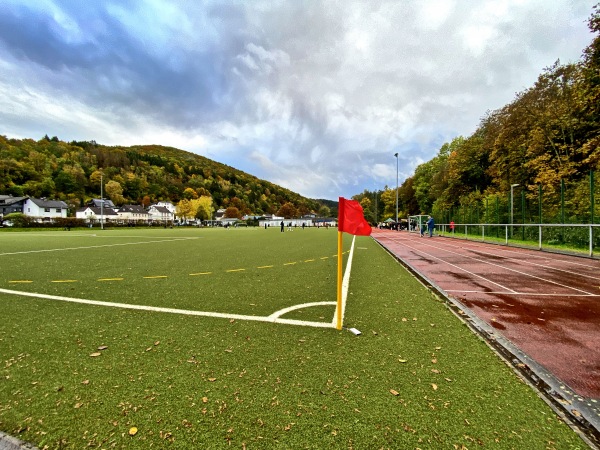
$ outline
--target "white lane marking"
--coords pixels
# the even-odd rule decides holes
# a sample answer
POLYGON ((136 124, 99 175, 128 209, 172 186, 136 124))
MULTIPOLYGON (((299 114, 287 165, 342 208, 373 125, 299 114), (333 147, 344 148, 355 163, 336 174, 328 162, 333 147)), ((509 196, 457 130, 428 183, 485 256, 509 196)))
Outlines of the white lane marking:
POLYGON ((307 303, 296 305, 291 306, 275 312, 267 317, 275 319, 289 312, 299 309, 315 306, 325 306, 336 305, 336 301, 331 301, 327 302, 317 302, 307 303))
POLYGON ((261 316, 255 316, 188 310, 150 306, 107 302, 43 294, 4 289, 0 288, 0 293, 37 298, 98 306, 147 311, 186 315, 218 318, 238 320, 266 322, 322 328, 335 328, 334 324, 326 322, 319 322, 285 319, 279 318, 276 312, 269 317, 261 316))
MULTIPOLYGON (((548 293, 550 294, 540 293, 519 292, 515 292, 510 294, 511 295, 533 296, 548 297, 558 297, 562 298, 573 297, 600 297, 600 294, 562 294, 548 293)), ((449 293, 453 292, 464 293, 489 294, 495 295, 496 294, 501 294, 506 295, 507 293, 503 291, 487 291, 471 290, 449 289, 444 289, 444 291, 449 293)))
MULTIPOLYGON (((425 244, 426 246, 452 254, 466 258, 489 265, 513 272, 545 282, 569 289, 584 293, 584 294, 593 295, 592 293, 570 286, 531 274, 499 264, 488 261, 484 259, 477 258, 464 254, 452 251, 445 248, 429 244, 425 244)), ((428 253, 422 252, 426 254, 428 253)), ((430 256, 434 256, 427 254, 430 256)))
POLYGON ((445 264, 456 268, 457 269, 467 273, 471 275, 482 279, 501 288, 506 290, 511 293, 517 293, 514 290, 493 281, 483 276, 473 272, 451 263, 444 260, 443 259, 430 254, 424 251, 416 249, 416 248, 403 243, 403 245, 417 252, 424 254, 440 261, 445 264))

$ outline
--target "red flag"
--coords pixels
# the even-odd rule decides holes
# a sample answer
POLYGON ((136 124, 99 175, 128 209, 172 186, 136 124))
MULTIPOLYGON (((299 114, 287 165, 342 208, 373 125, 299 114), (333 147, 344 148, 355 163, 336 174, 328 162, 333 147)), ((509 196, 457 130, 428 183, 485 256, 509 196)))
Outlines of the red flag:
POLYGON ((342 232, 346 232, 353 235, 358 235, 367 236, 371 234, 371 227, 365 219, 363 213, 363 209, 359 202, 354 200, 347 200, 342 197, 339 197, 338 220, 338 231, 342 232))

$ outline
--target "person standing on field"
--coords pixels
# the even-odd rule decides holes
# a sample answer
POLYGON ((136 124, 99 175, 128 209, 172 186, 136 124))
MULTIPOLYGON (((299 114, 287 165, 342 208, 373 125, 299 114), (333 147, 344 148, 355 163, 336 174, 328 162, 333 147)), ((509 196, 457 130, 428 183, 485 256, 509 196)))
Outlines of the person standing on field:
POLYGON ((280 231, 283 232, 284 232, 284 223, 285 222, 281 221, 280 226, 280 231))

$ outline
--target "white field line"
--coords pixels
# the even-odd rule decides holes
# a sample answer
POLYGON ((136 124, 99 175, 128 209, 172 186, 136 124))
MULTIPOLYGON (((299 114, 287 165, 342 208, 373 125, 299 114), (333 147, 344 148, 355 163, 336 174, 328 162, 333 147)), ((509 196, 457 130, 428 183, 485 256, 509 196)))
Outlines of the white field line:
MULTIPOLYGON (((285 319, 279 318, 279 311, 269 316, 256 316, 197 311, 159 307, 107 302, 43 294, 10 290, 0 288, 0 293, 59 301, 107 307, 166 313, 206 317, 220 318, 232 320, 239 320, 275 323, 323 328, 335 328, 334 324, 326 322, 319 322, 285 319)), ((336 302, 320 302, 318 303, 309 303, 301 305, 296 305, 294 309, 324 304, 328 304, 335 305, 336 302)))
POLYGON ((61 248, 38 250, 25 251, 0 253, 0 256, 26 254, 41 253, 61 251, 76 250, 81 250, 97 248, 112 247, 118 246, 139 245, 152 244, 157 243, 172 242, 184 240, 191 240, 200 239, 200 237, 189 237, 187 238, 178 238, 157 240, 153 241, 139 242, 123 243, 113 244, 97 245, 89 246, 73 247, 61 248))
MULTIPOLYGON (((349 253, 346 269, 343 276, 342 285, 342 299, 341 314, 342 318, 341 322, 343 326, 344 321, 344 317, 347 297, 349 285, 351 269, 353 257, 354 247, 356 236, 353 236, 352 244, 349 253)), ((331 323, 332 327, 337 327, 337 316, 338 312, 336 307, 336 312, 331 323)))
MULTIPOLYGON (((477 258, 461 253, 448 250, 446 248, 429 244, 424 244, 428 247, 443 251, 479 262, 513 272, 522 275, 539 280, 562 287, 589 295, 593 295, 592 293, 570 286, 537 276, 515 269, 510 268, 504 265, 491 262, 483 259, 477 258)), ((422 251, 422 252, 430 256, 434 257, 434 256, 422 251)), ((436 257, 435 258, 444 261, 444 260, 436 257)), ((485 279, 484 277, 480 276, 480 277, 485 279)))

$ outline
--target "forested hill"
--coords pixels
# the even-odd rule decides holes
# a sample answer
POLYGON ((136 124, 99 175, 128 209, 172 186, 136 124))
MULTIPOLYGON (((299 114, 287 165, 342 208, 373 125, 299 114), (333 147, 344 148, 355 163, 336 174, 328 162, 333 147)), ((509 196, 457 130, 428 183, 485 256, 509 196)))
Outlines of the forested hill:
POLYGON ((241 214, 256 214, 277 213, 285 205, 287 215, 293 216, 305 214, 311 211, 328 213, 329 209, 316 200, 309 199, 282 187, 196 154, 174 148, 155 145, 125 147, 100 145, 93 141, 67 143, 47 136, 38 141, 30 139, 18 140, 0 136, 0 194, 19 196, 45 197, 63 200, 73 208, 83 205, 91 199, 100 197, 101 178, 104 184, 104 195, 118 205, 129 203, 147 205, 159 201, 169 201, 176 203, 183 199, 190 199, 206 196, 212 197, 214 209, 236 207, 241 214))

